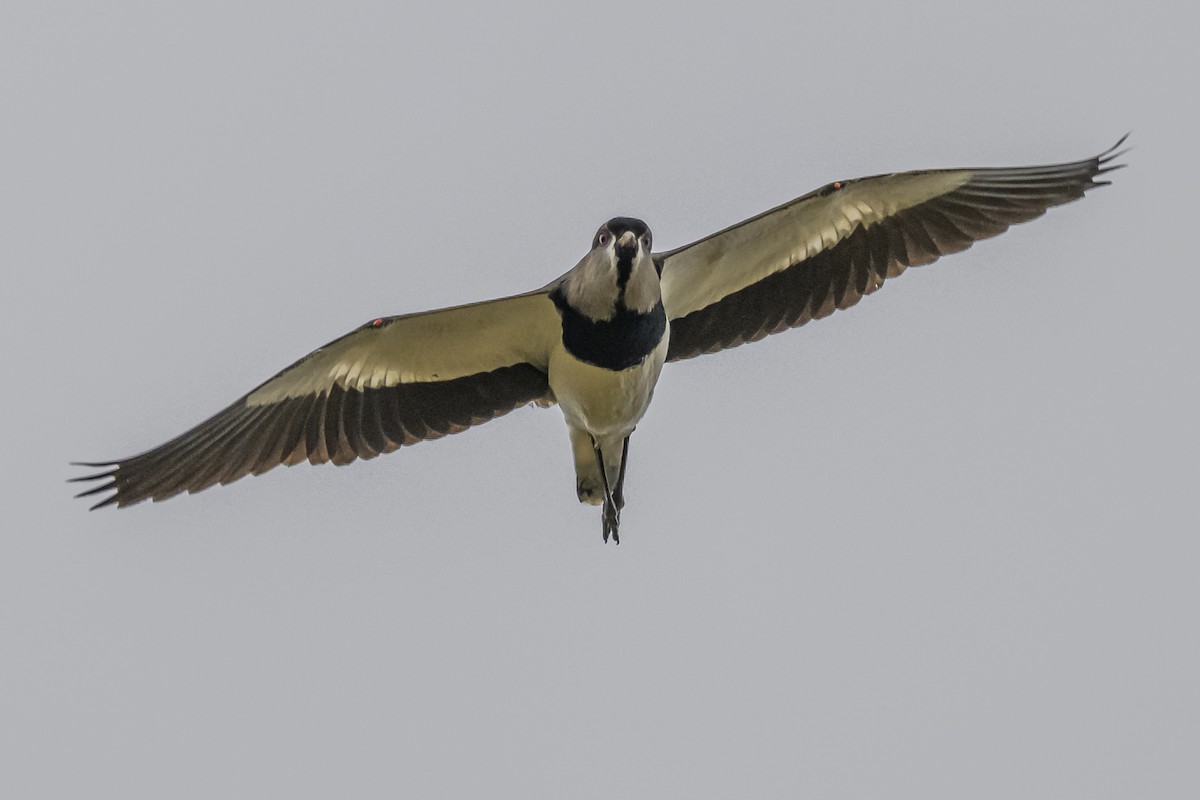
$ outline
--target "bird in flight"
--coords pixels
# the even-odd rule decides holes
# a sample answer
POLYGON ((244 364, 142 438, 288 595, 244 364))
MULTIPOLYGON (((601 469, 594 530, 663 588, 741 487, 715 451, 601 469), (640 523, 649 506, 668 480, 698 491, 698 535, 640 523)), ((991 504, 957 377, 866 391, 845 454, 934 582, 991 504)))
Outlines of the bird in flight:
POLYGON ((345 464, 465 430, 529 404, 561 407, 573 452, 578 500, 602 506, 602 539, 618 541, 631 434, 646 412, 664 364, 752 342, 849 307, 909 267, 927 264, 1109 183, 1098 177, 1117 168, 1124 138, 1093 158, 1055 165, 913 171, 836 182, 683 247, 654 253, 651 231, 642 220, 620 216, 601 225, 580 263, 541 289, 509 297, 433 311, 374 319, 297 361, 204 422, 160 446, 123 460, 77 464, 100 471, 71 480, 96 483, 76 496, 102 496, 93 508, 160 500, 300 462, 345 464))

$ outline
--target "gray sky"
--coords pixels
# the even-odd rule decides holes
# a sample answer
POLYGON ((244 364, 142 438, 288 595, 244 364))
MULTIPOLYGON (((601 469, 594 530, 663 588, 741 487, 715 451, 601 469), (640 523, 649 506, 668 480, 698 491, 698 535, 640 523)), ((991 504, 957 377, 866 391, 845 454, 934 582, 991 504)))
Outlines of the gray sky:
POLYGON ((649 4, 447 9, 391 3, 6 3, 0 14, 0 247, 8 433, 0 612, 0 796, 161 798, 374 796, 1102 798, 1193 796, 1200 788, 1195 492, 1199 386, 1191 165, 1196 134, 1194 19, 1150 3, 1112 18, 1083 4, 740 4, 719 12, 649 4), (749 347, 669 367, 633 443, 621 547, 601 545, 599 511, 579 505, 560 412, 523 410, 481 429, 348 468, 299 467, 161 504, 92 514, 70 496, 68 461, 128 456, 183 431, 304 353, 371 318, 535 289, 577 262, 599 223, 618 213, 646 218, 661 249, 685 243, 833 180, 917 167, 1026 164, 1089 157, 1132 128, 1134 149, 1112 187, 889 285, 849 312, 749 347))

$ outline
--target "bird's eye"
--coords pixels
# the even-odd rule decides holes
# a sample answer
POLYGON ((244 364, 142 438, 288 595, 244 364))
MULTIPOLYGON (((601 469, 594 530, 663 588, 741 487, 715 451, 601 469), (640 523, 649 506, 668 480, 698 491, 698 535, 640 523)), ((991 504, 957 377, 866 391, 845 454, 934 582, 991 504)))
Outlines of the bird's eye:
POLYGON ((597 235, 597 244, 600 246, 606 246, 611 240, 611 234, 607 231, 600 231, 597 235))
POLYGON ((651 236, 648 232, 642 236, 642 242, 644 247, 648 252, 651 248, 651 236))

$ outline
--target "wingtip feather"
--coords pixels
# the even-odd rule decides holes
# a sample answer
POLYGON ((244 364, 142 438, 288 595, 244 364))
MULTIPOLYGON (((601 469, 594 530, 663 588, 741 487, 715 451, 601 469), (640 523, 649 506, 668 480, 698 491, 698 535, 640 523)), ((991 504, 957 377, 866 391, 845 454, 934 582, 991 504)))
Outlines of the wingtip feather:
POLYGON ((82 483, 109 478, 117 474, 117 470, 116 469, 107 472, 97 473, 80 476, 66 479, 68 483, 82 483))
POLYGON ((89 509, 89 511, 93 511, 112 505, 118 505, 118 494, 114 494, 93 505, 89 509))
POLYGON ((1133 150, 1135 146, 1122 147, 1131 135, 1133 131, 1130 131, 1125 134, 1112 146, 1101 153, 1096 158, 1098 164, 1105 165, 1124 156, 1133 150))
POLYGON ((116 487, 115 482, 109 482, 77 493, 74 497, 76 499, 92 496, 107 491, 115 491, 116 487))
POLYGON ((1132 129, 1123 135, 1109 148, 1105 152, 1100 155, 1105 156, 1112 154, 1126 142, 1132 134, 1132 129))
POLYGON ((112 492, 112 495, 91 506, 88 511, 95 510, 117 503, 120 493, 115 476, 117 475, 120 462, 71 462, 72 466, 104 470, 99 472, 92 473, 67 479, 67 483, 89 483, 99 481, 100 483, 74 495, 75 499, 85 498, 101 494, 105 492, 112 492))

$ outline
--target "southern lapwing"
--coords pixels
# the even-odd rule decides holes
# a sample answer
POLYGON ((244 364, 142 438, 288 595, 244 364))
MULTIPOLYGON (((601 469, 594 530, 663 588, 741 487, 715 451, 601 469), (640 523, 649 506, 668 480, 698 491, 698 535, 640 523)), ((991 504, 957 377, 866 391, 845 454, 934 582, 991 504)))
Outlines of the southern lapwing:
POLYGON ((100 482, 78 496, 110 493, 92 508, 164 499, 299 462, 344 464, 468 429, 528 404, 561 406, 574 454, 578 500, 603 506, 603 540, 618 539, 630 436, 647 410, 664 363, 739 346, 848 308, 909 267, 930 263, 1109 183, 1097 177, 1113 170, 1123 138, 1112 149, 1083 161, 1046 166, 915 171, 836 182, 689 245, 654 254, 650 229, 640 220, 618 216, 600 227, 586 256, 564 275, 537 291, 475 304, 373 320, 299 360, 206 421, 156 448, 123 460, 81 464, 102 470, 73 480, 100 482))

